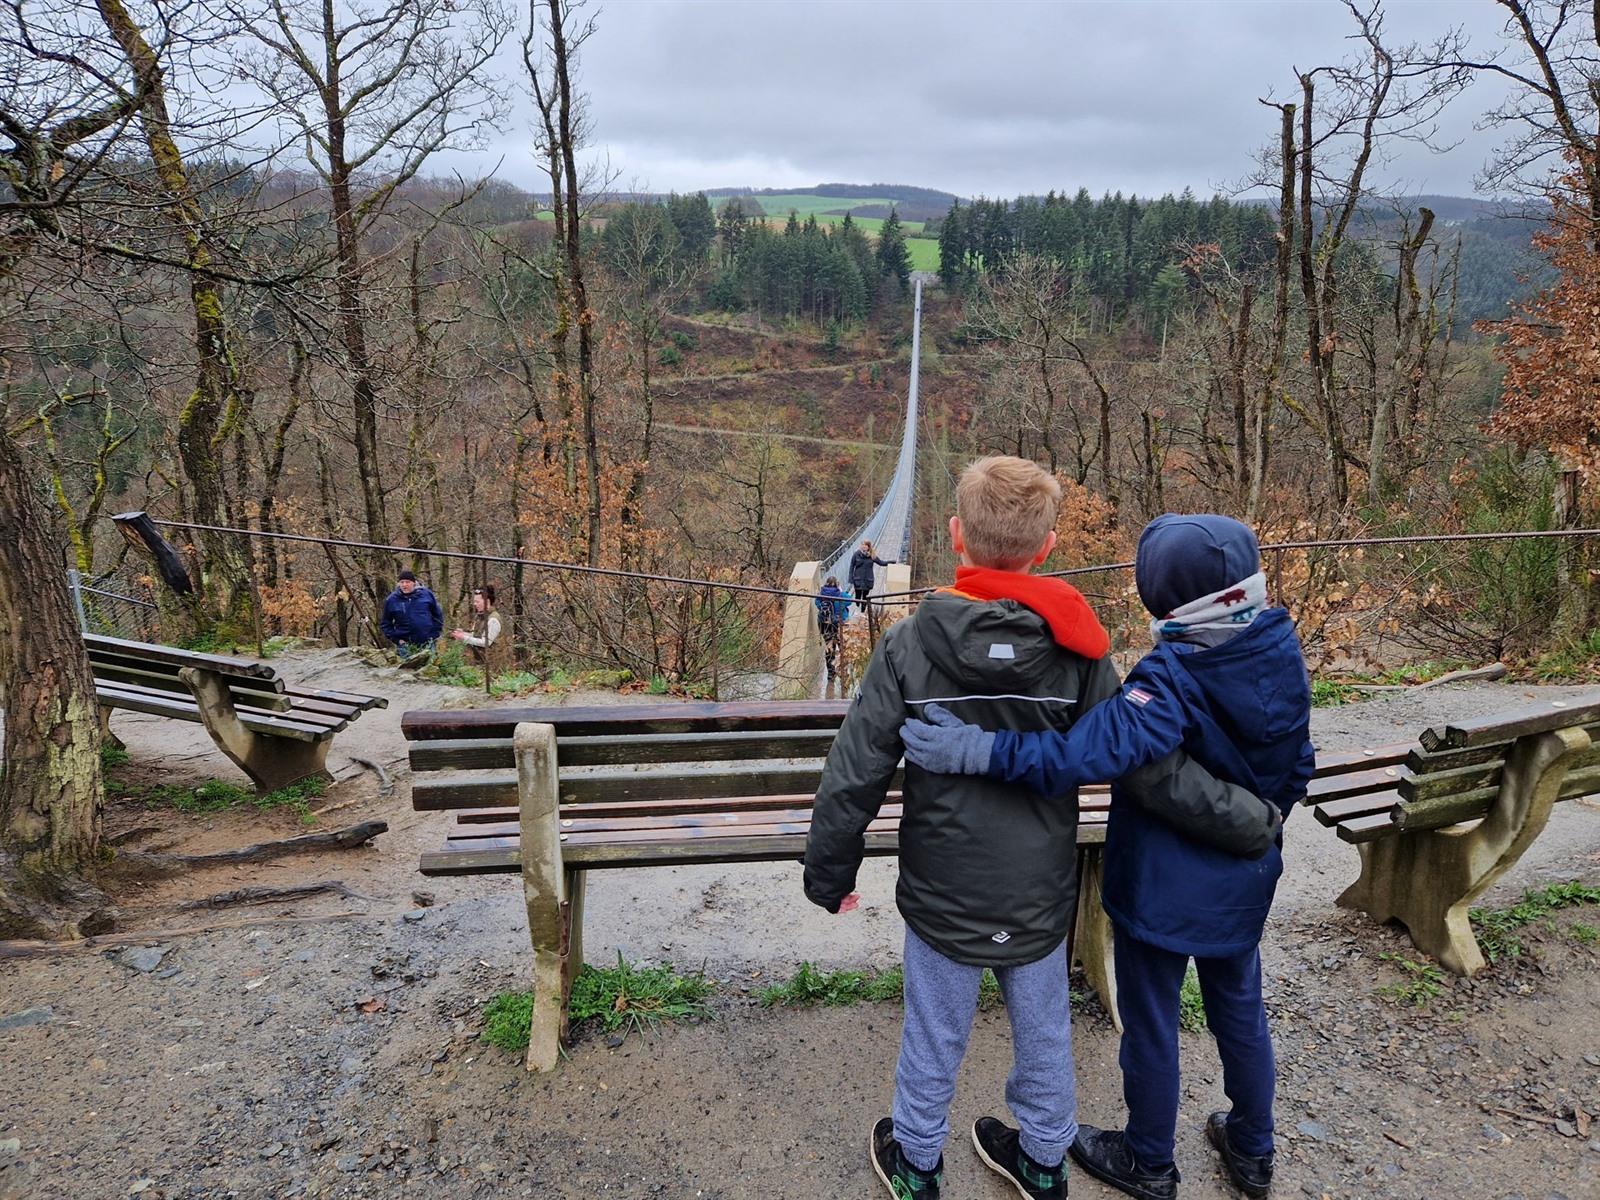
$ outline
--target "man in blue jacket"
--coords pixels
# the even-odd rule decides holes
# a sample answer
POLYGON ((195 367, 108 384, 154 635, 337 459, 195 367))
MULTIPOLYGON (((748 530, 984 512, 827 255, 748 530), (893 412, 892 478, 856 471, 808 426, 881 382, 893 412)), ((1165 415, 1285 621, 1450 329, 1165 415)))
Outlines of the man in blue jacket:
POLYGON ((413 572, 408 569, 400 571, 396 587, 385 600, 380 621, 381 632, 392 643, 401 659, 408 660, 422 652, 430 651, 443 632, 443 612, 434 595, 427 587, 419 585, 413 572))
MULTIPOLYGON (((1113 780, 1180 747, 1216 777, 1255 793, 1285 816, 1304 797, 1315 763, 1308 735, 1310 698, 1303 656, 1288 612, 1268 606, 1255 535, 1228 517, 1166 515, 1149 524, 1139 540, 1135 581, 1152 620, 1156 646, 1125 679, 1120 696, 1090 710, 1067 732, 987 732, 933 707, 903 727, 907 761, 933 771, 954 771, 1027 784, 1045 797, 1067 793, 1083 782, 1113 780)), ((1129 1119, 1123 1132, 1084 1126, 1069 1153, 1085 1172, 1140 1200, 1167 1200, 1177 1192, 1174 1146, 1179 1097, 1177 1032, 1180 988, 1190 956, 1195 959, 1209 1027, 1217 1041, 1232 1112, 1212 1114, 1205 1128, 1233 1184, 1250 1197, 1266 1196, 1272 1176, 1275 1062, 1261 994, 1259 942, 1282 868, 1281 838, 1263 856, 1247 860, 1210 847, 1136 806, 1114 787, 1104 855, 1103 904, 1116 929, 1115 964, 1124 1031, 1120 1054, 1129 1119)))

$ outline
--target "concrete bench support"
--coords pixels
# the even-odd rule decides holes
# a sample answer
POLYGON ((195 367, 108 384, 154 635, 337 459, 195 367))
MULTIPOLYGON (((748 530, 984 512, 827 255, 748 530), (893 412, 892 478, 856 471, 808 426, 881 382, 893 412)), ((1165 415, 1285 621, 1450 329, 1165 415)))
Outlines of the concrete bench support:
POLYGON ((314 740, 264 736, 246 728, 240 719, 229 688, 216 672, 194 667, 183 667, 178 674, 193 695, 202 724, 218 748, 252 780, 259 796, 313 777, 327 778, 326 761, 332 735, 314 740))
POLYGON ((1405 925, 1416 947, 1459 975, 1472 976, 1486 964, 1470 927, 1469 910, 1475 900, 1516 862, 1546 826, 1572 760, 1590 747, 1590 738, 1582 728, 1565 728, 1518 738, 1508 755, 1495 802, 1484 820, 1435 830, 1401 832, 1359 845, 1362 874, 1338 899, 1340 906, 1362 910, 1379 922, 1396 920, 1405 925))

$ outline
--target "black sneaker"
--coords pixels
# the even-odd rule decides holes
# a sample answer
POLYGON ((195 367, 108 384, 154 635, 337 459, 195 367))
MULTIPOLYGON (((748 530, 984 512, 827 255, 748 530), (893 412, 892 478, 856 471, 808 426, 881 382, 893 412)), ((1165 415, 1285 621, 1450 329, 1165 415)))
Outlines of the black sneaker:
POLYGON ((1140 1165, 1128 1145, 1123 1131, 1106 1131, 1084 1124, 1069 1151, 1072 1160, 1088 1175, 1139 1200, 1174 1200, 1181 1177, 1175 1165, 1170 1165, 1157 1172, 1140 1165))
POLYGON ((1044 1167, 1034 1161, 1021 1149, 1018 1131, 994 1118, 986 1117, 976 1120, 972 1130, 973 1144, 981 1159, 994 1171, 1013 1185, 1019 1194, 1029 1200, 1065 1200, 1068 1194, 1067 1173, 1064 1161, 1051 1168, 1044 1167))
POLYGON ((1216 1112, 1208 1118, 1206 1129, 1208 1139, 1218 1152, 1229 1180, 1240 1191, 1252 1200, 1260 1200, 1268 1195, 1273 1175, 1274 1155, 1256 1156, 1244 1155, 1233 1148, 1227 1131, 1228 1113, 1216 1112))
POLYGON ((874 1125, 869 1142, 869 1153, 875 1171, 895 1200, 939 1200, 943 1163, 942 1157, 933 1172, 923 1172, 912 1166, 906 1159, 894 1135, 892 1118, 883 1117, 874 1125))

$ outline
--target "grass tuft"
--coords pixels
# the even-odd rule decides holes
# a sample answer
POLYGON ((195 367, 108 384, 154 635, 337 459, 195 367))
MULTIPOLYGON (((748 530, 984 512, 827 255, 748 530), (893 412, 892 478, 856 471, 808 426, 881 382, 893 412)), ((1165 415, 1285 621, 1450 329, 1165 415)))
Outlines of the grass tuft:
POLYGON ((108 771, 126 765, 130 758, 128 751, 124 748, 107 743, 102 745, 100 755, 102 769, 108 771))
POLYGON ((1587 886, 1576 879, 1564 883, 1552 884, 1540 889, 1528 889, 1516 904, 1502 908, 1472 908, 1469 917, 1484 955, 1492 963, 1521 956, 1526 949, 1515 931, 1564 908, 1600 904, 1600 887, 1587 886))
MULTIPOLYGON (((838 970, 823 973, 811 962, 804 962, 789 979, 766 988, 758 994, 759 1002, 765 1007, 844 1007, 866 1002, 902 1001, 904 986, 903 969, 898 966, 882 970, 838 970)), ((981 1011, 991 1009, 1004 1003, 998 982, 992 971, 985 969, 980 977, 978 1005, 981 1011)))
MULTIPOLYGON (((700 973, 678 974, 670 964, 644 968, 627 963, 619 953, 616 967, 601 968, 585 965, 574 981, 568 1007, 569 1021, 573 1027, 592 1021, 606 1032, 637 1032, 642 1036, 662 1022, 707 1019, 713 1014, 706 1002, 716 987, 700 973)), ((506 992, 495 995, 485 1006, 482 1039, 504 1050, 521 1054, 527 1050, 532 1009, 532 992, 506 992)))
POLYGON ((1392 963, 1404 973, 1402 981, 1381 986, 1378 990, 1379 995, 1401 1006, 1417 1008, 1424 1007, 1443 993, 1444 976, 1440 968, 1433 964, 1414 961, 1397 954, 1385 952, 1379 956, 1381 961, 1392 963))
POLYGON ((526 1052, 530 1038, 530 1028, 532 1012, 532 992, 504 992, 491 997, 484 1009, 484 1024, 480 1037, 492 1045, 509 1052, 521 1054, 526 1052))
POLYGON ((1196 1033, 1203 1031, 1206 1027, 1206 1019, 1203 1000, 1195 967, 1191 964, 1187 970, 1180 990, 1179 1003, 1179 1020, 1180 1028, 1187 1032, 1196 1033))
POLYGON ((1323 679, 1312 679, 1311 684, 1312 707, 1337 707, 1361 699, 1360 691, 1347 683, 1323 679))
POLYGON ((327 781, 319 777, 313 777, 259 796, 250 788, 215 779, 208 780, 194 788, 172 784, 116 785, 120 794, 143 803, 148 807, 169 807, 185 813, 213 813, 250 804, 261 810, 286 807, 298 813, 303 823, 310 824, 315 822, 309 811, 309 800, 324 795, 327 781))
POLYGON ((808 1007, 820 1006, 835 1007, 852 1005, 866 1001, 899 1000, 903 993, 903 972, 897 967, 882 972, 842 970, 823 973, 810 962, 803 962, 789 980, 764 988, 757 997, 763 1006, 808 1007))

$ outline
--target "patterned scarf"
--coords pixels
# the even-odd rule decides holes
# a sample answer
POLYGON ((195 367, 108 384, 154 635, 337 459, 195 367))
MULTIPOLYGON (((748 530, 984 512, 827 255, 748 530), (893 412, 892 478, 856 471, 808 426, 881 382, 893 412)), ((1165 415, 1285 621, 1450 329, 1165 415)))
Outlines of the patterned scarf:
POLYGON ((1213 645, 1245 629, 1268 607, 1265 573, 1257 573, 1219 593, 1209 594, 1180 606, 1172 612, 1151 622, 1151 629, 1157 639, 1197 641, 1213 645))

